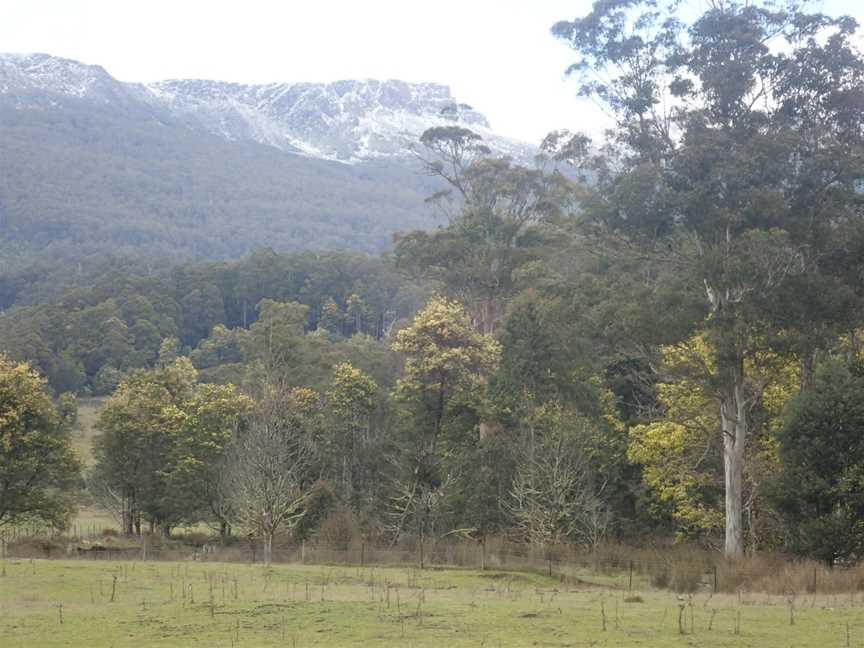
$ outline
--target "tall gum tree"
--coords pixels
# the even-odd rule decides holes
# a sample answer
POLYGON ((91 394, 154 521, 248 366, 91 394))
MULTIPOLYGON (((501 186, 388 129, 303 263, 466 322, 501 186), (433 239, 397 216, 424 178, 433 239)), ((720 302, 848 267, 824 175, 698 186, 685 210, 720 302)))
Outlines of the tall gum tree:
POLYGON ((579 93, 602 104, 615 122, 602 150, 590 147, 581 135, 559 146, 560 155, 590 172, 595 192, 582 204, 581 221, 585 235, 594 235, 616 254, 645 257, 646 277, 652 264, 666 264, 702 287, 704 319, 692 322, 692 332, 703 327, 714 352, 715 373, 704 378, 719 405, 725 492, 725 553, 732 558, 743 556, 742 481, 751 407, 758 397, 748 377, 745 364, 764 344, 777 345, 780 338, 807 340, 800 354, 814 354, 826 338, 797 335, 818 317, 824 337, 848 314, 848 308, 815 312, 810 297, 843 287, 845 268, 832 267, 827 260, 843 246, 842 233, 861 217, 864 116, 864 60, 851 42, 858 27, 853 19, 804 13, 800 2, 769 3, 710 0, 701 16, 684 17, 678 3, 647 0, 606 0, 595 3, 587 16, 554 24, 552 34, 568 43, 579 57, 568 71, 580 80, 579 93))
POLYGON ((543 246, 548 244, 543 227, 561 217, 578 193, 578 186, 553 168, 557 163, 541 156, 535 168, 521 166, 509 158, 493 156, 476 133, 459 126, 429 128, 420 138, 426 154, 420 156, 427 173, 444 181, 446 187, 428 199, 445 208, 449 219, 448 225, 436 232, 414 231, 400 238, 394 251, 397 266, 425 278, 441 282, 448 295, 464 304, 477 328, 485 334, 495 334, 504 318, 507 304, 518 291, 518 277, 521 270, 537 259, 543 246))
POLYGON ((442 456, 450 453, 442 445, 458 446, 458 439, 446 438, 453 435, 452 426, 458 436, 466 431, 458 419, 467 412, 479 420, 485 407, 488 378, 496 369, 500 359, 500 346, 491 336, 477 333, 461 303, 436 296, 416 315, 411 324, 397 333, 391 348, 405 357, 404 371, 395 388, 393 398, 401 408, 410 431, 406 464, 411 466, 411 476, 399 485, 399 495, 393 498, 396 510, 392 533, 394 544, 403 532, 410 516, 415 520, 421 545, 428 526, 432 507, 442 483, 447 481, 446 468, 440 465, 442 456))

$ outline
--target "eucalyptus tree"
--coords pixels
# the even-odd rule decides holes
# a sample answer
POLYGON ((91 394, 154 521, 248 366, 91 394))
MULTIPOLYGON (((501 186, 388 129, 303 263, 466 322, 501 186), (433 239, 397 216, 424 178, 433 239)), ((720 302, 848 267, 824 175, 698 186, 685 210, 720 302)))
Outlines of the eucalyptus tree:
POLYGON ((100 432, 94 441, 95 464, 90 481, 90 488, 118 518, 125 534, 140 533, 142 517, 168 535, 173 527, 182 522, 216 521, 224 535, 228 530, 229 521, 224 512, 218 487, 225 468, 227 448, 243 426, 245 417, 252 407, 252 401, 231 385, 196 384, 198 375, 188 358, 183 357, 153 370, 135 370, 125 377, 101 410, 97 426, 100 432))
POLYGON ((420 138, 426 153, 421 156, 426 172, 444 181, 445 187, 428 200, 445 206, 449 219, 447 226, 435 232, 414 231, 399 239, 395 252, 397 265, 422 277, 440 282, 449 295, 465 305, 477 327, 484 333, 494 333, 504 319, 506 303, 517 292, 519 270, 538 258, 547 240, 540 226, 561 216, 576 194, 576 187, 564 176, 541 167, 528 168, 507 157, 495 157, 477 133, 459 126, 429 128, 420 138))
POLYGON ((343 496, 350 501, 356 494, 367 490, 373 478, 372 470, 364 469, 368 461, 367 453, 372 446, 372 416, 376 407, 379 387, 372 378, 348 362, 341 362, 334 367, 332 381, 326 394, 327 414, 326 439, 324 445, 331 471, 340 485, 343 496))
POLYGON ((188 358, 180 358, 165 367, 152 370, 135 370, 122 380, 100 411, 97 427, 99 431, 93 445, 95 461, 89 486, 117 518, 124 533, 140 535, 142 518, 149 521, 153 529, 160 528, 165 535, 185 517, 177 495, 169 484, 168 475, 172 472, 175 441, 174 428, 184 404, 194 392, 197 373, 188 358))
POLYGON ((760 394, 747 375, 745 361, 766 346, 777 348, 783 342, 804 361, 839 330, 849 329, 855 293, 845 285, 847 269, 830 265, 831 252, 843 249, 843 236, 861 220, 864 163, 864 61, 852 42, 857 26, 853 19, 806 13, 795 0, 776 3, 711 0, 701 14, 688 18, 677 3, 647 0, 598 1, 586 16, 554 25, 552 34, 568 43, 579 57, 568 71, 579 79, 579 93, 602 104, 614 122, 603 148, 586 147, 584 135, 559 148, 561 158, 569 158, 592 175, 594 192, 581 206, 582 234, 597 236, 611 254, 640 260, 642 287, 647 294, 663 290, 659 283, 671 275, 701 289, 702 303, 684 336, 703 328, 713 351, 714 370, 702 376, 719 406, 725 493, 725 551, 730 557, 743 555, 742 476, 752 407, 760 394), (814 308, 819 296, 846 292, 849 297, 814 308))
POLYGON ((491 336, 478 333, 472 325, 462 304, 436 296, 416 315, 411 324, 397 333, 392 349, 405 356, 404 373, 397 383, 393 395, 408 429, 404 455, 399 463, 409 474, 403 479, 397 479, 397 492, 393 499, 395 511, 391 532, 395 543, 410 520, 414 520, 421 543, 431 521, 432 513, 440 501, 441 486, 452 481, 442 458, 458 454, 458 449, 472 429, 479 428, 480 417, 486 407, 486 386, 499 361, 501 347, 491 336))

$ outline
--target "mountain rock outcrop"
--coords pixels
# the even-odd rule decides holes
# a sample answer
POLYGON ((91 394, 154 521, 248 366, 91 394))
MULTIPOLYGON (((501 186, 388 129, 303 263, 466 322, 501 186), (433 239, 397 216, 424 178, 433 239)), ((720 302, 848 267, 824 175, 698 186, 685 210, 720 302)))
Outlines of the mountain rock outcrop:
POLYGON ((0 55, 0 94, 12 99, 19 108, 48 107, 53 97, 66 96, 102 104, 114 104, 129 109, 137 103, 139 110, 150 108, 155 119, 175 119, 231 141, 252 141, 310 157, 353 163, 410 156, 422 131, 432 126, 456 123, 477 132, 494 152, 526 160, 533 154, 532 146, 495 134, 485 117, 468 105, 456 101, 448 87, 433 83, 411 83, 395 80, 338 81, 331 83, 281 83, 249 85, 207 80, 172 80, 148 84, 126 83, 114 79, 103 68, 43 54, 24 55, 0 55))

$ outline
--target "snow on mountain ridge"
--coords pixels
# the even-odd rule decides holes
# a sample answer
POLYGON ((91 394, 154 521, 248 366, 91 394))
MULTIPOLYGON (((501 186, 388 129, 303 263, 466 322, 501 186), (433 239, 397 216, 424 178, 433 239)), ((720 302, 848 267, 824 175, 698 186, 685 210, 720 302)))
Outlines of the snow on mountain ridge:
POLYGON ((32 53, 28 54, 0 54, 0 92, 8 92, 13 81, 19 88, 30 90, 45 90, 73 96, 82 97, 101 81, 112 78, 102 67, 86 65, 77 61, 55 57, 45 54, 32 53))
POLYGON ((454 99, 448 87, 434 83, 411 83, 395 80, 345 80, 328 83, 277 83, 254 85, 195 79, 169 80, 146 84, 123 83, 110 76, 103 68, 43 54, 17 55, 0 55, 0 94, 46 92, 105 103, 130 99, 170 113, 230 141, 251 140, 294 153, 351 163, 374 159, 404 157, 410 154, 423 131, 433 126, 458 124, 476 131, 494 151, 522 160, 528 160, 535 150, 529 145, 496 135, 482 114, 454 99))
POLYGON ((229 139, 251 139, 275 147, 346 162, 408 155, 424 130, 432 126, 458 123, 477 132, 499 152, 521 158, 530 157, 530 146, 495 135, 484 116, 469 106, 457 103, 446 86, 432 83, 413 84, 395 80, 339 81, 327 84, 313 83, 289 83, 258 85, 242 85, 215 81, 178 80, 154 83, 147 86, 158 99, 172 110, 196 119, 209 130, 229 139))

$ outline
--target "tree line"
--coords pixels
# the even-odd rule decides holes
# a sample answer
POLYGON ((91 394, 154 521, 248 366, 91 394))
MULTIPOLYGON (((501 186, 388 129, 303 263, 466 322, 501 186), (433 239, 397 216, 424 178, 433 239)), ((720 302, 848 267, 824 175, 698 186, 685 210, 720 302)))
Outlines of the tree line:
POLYGON ((412 314, 426 297, 423 287, 399 274, 386 259, 352 253, 311 253, 279 254, 264 248, 239 261, 190 264, 160 272, 144 269, 134 260, 125 269, 121 263, 83 278, 84 283, 65 292, 60 298, 36 305, 17 307, 0 317, 0 347, 14 358, 31 361, 44 373, 57 393, 74 392, 83 395, 107 395, 115 388, 123 372, 134 368, 154 366, 166 338, 191 357, 201 371, 241 358, 236 340, 237 331, 247 328, 257 320, 261 300, 296 301, 310 308, 305 328, 342 341, 358 334, 381 340, 397 322, 412 314))

